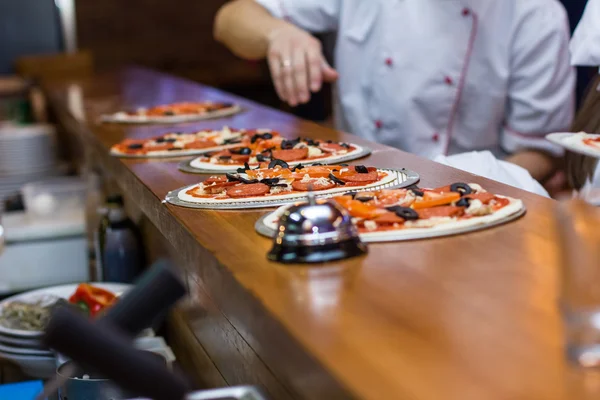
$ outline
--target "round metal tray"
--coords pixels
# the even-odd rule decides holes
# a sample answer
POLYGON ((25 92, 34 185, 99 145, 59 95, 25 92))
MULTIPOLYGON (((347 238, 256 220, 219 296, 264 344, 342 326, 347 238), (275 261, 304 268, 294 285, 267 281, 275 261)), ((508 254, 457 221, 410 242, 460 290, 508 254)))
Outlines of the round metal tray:
MULTIPOLYGON (((194 158, 180 163, 178 167, 183 172, 199 174, 213 174, 217 173, 219 174, 232 173, 236 172, 238 168, 242 167, 242 165, 236 166, 232 166, 231 169, 215 169, 205 168, 205 169, 193 167, 191 163, 199 157, 194 158)), ((326 160, 310 160, 306 162, 307 165, 318 162, 326 165, 329 164, 334 164, 343 163, 359 159, 367 156, 372 153, 372 149, 368 148, 368 147, 356 145, 362 149, 360 151, 351 155, 337 157, 336 159, 329 162, 326 160)), ((199 154, 201 155, 207 153, 213 152, 216 150, 208 150, 199 154)), ((302 163, 298 162, 296 163, 289 163, 290 166, 302 163)))
MULTIPOLYGON (((275 207, 296 202, 306 197, 306 194, 300 193, 289 198, 274 200, 257 200, 243 201, 232 203, 193 203, 180 200, 178 196, 180 192, 187 190, 196 185, 192 185, 170 191, 163 202, 167 202, 174 205, 191 208, 224 210, 249 209, 275 207)), ((381 168, 380 170, 396 175, 394 180, 388 183, 367 188, 356 188, 356 190, 367 191, 386 189, 402 188, 410 186, 418 182, 420 178, 416 172, 406 169, 391 169, 381 168)), ((351 187, 349 188, 340 188, 340 190, 333 193, 326 193, 320 195, 318 191, 314 193, 316 198, 328 198, 338 194, 353 190, 355 188, 351 187)))
MULTIPOLYGON (((460 227, 454 228, 433 230, 425 228, 412 231, 407 235, 407 231, 385 232, 390 234, 383 235, 361 234, 360 239, 364 242, 370 243, 385 242, 408 241, 422 239, 426 239, 443 237, 469 233, 487 229, 508 223, 517 219, 526 214, 526 209, 524 205, 519 211, 503 218, 490 223, 465 227, 460 227)), ((286 207, 282 207, 263 216, 255 223, 255 230, 260 234, 267 237, 272 238, 276 235, 276 230, 265 222, 273 218, 274 214, 281 212, 286 207)))

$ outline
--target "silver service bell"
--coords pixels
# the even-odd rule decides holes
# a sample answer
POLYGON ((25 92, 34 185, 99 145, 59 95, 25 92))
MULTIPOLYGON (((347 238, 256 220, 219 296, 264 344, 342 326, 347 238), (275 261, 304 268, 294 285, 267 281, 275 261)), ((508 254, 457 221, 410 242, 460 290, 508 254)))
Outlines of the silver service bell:
POLYGON ((280 218, 277 232, 272 249, 268 252, 268 259, 283 263, 321 263, 353 257, 367 253, 367 247, 359 238, 356 227, 352 223, 350 215, 342 208, 332 201, 322 201, 316 202, 313 195, 309 194, 307 202, 290 207, 280 218))

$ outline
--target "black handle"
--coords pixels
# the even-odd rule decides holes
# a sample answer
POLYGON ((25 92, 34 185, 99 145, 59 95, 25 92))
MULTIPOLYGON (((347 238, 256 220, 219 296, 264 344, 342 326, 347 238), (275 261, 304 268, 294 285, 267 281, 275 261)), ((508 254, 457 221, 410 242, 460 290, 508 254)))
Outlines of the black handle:
POLYGON ((54 311, 45 331, 45 341, 51 347, 71 358, 82 366, 93 366, 94 370, 136 396, 143 396, 158 400, 182 400, 189 389, 187 382, 182 378, 169 372, 164 363, 149 354, 131 347, 129 337, 108 323, 93 323, 66 307, 58 307, 54 311))
POLYGON ((155 263, 153 267, 142 276, 131 291, 127 292, 118 302, 107 310, 102 322, 109 322, 129 335, 134 336, 146 328, 151 326, 156 317, 164 313, 178 300, 186 294, 186 288, 172 270, 167 261, 161 259, 155 263))

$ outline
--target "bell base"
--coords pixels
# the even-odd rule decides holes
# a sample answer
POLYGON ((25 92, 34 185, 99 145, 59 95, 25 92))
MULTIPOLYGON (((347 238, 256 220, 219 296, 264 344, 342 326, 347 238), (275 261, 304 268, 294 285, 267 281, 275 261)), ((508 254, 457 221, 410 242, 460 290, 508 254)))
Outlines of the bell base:
POLYGON ((367 253, 367 246, 357 238, 353 238, 339 243, 313 246, 287 246, 275 244, 266 256, 269 260, 287 264, 300 263, 323 263, 350 258, 362 255, 367 253))

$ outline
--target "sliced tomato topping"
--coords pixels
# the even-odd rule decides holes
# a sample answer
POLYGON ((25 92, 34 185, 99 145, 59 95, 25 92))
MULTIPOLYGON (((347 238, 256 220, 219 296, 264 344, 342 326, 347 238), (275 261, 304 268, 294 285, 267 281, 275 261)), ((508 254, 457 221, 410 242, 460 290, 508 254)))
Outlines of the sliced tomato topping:
POLYGON ((213 147, 217 146, 217 144, 214 140, 210 139, 199 139, 189 143, 184 144, 184 148, 189 149, 200 149, 213 147))
POLYGON ((415 209, 424 209, 439 206, 447 205, 454 202, 459 200, 461 196, 459 193, 452 192, 444 193, 439 193, 432 191, 425 191, 423 198, 415 201, 411 206, 415 209))
POLYGON ((319 148, 323 151, 327 153, 337 153, 343 151, 347 151, 348 149, 340 144, 338 143, 331 143, 321 142, 319 146, 319 148))
POLYGON ((370 219, 375 217, 388 211, 379 209, 375 206, 367 203, 363 203, 357 200, 353 200, 350 196, 343 196, 334 198, 334 200, 348 211, 352 217, 370 219))
POLYGON ((235 185, 239 183, 237 182, 224 182, 222 183, 215 183, 208 186, 205 185, 204 190, 208 193, 213 194, 217 194, 221 193, 227 188, 235 185))
POLYGON ((263 178, 272 178, 276 177, 285 178, 289 178, 292 176, 292 172, 288 169, 279 168, 273 169, 262 169, 255 170, 251 170, 245 171, 249 178, 254 179, 258 178, 260 176, 263 178))
POLYGON ((227 195, 232 198, 240 198, 249 197, 262 196, 270 192, 270 188, 268 185, 261 183, 256 183, 252 184, 239 184, 235 186, 228 187, 226 190, 227 195))
POLYGON ((440 206, 434 207, 421 209, 417 210, 418 215, 419 213, 419 218, 424 219, 432 218, 437 217, 458 217, 464 215, 464 208, 455 206, 440 206))
POLYGON ((481 193, 475 193, 464 196, 464 197, 475 200, 478 200, 487 205, 492 200, 496 197, 492 194, 488 192, 483 192, 481 193))
POLYGON ((384 224, 388 225, 397 224, 402 224, 406 221, 404 219, 400 217, 394 212, 386 211, 386 212, 378 216, 374 219, 372 220, 380 224, 384 224))
POLYGON ((203 183, 206 185, 212 184, 215 183, 223 183, 228 181, 227 177, 225 176, 210 176, 210 177, 206 179, 203 183))
POLYGON ((274 159, 282 160, 287 162, 296 161, 300 161, 306 159, 308 155, 308 148, 303 148, 294 149, 278 150, 273 150, 272 155, 274 159))
POLYGON ((315 191, 331 189, 337 186, 335 183, 329 180, 324 182, 319 179, 315 178, 305 182, 297 180, 292 183, 292 189, 299 191, 307 191, 311 189, 315 191))

